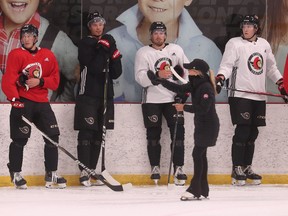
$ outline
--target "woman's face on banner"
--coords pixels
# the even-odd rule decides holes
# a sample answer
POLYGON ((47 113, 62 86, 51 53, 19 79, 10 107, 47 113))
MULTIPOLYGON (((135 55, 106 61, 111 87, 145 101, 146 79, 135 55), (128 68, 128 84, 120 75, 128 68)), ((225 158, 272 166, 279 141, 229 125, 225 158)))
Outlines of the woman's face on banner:
POLYGON ((22 0, 18 2, 10 0, 1 0, 0 2, 0 6, 2 10, 2 11, 5 15, 6 22, 11 22, 17 24, 22 24, 28 21, 37 10, 39 4, 39 0, 22 0))
POLYGON ((182 11, 184 7, 184 6, 188 6, 191 4, 192 0, 164 0, 160 1, 150 0, 138 0, 138 4, 139 8, 143 15, 146 19, 150 20, 151 23, 157 21, 161 21, 167 24, 167 23, 177 20, 182 11))

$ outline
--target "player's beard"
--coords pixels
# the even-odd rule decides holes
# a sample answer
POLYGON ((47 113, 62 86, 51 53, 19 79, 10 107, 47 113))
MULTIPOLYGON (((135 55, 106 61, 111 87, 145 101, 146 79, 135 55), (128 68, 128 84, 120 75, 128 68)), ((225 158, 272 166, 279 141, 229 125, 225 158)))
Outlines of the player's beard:
POLYGON ((159 47, 164 46, 162 45, 166 42, 165 41, 164 39, 155 39, 153 40, 152 41, 152 42, 155 46, 159 47))

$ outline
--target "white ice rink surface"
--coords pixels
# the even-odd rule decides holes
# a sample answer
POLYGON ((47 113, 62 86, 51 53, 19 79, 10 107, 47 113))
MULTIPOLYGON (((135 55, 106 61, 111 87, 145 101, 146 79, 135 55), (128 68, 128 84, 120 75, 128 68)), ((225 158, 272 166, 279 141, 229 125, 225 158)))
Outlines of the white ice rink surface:
POLYGON ((245 215, 258 216, 288 216, 288 185, 267 185, 238 187, 227 185, 223 186, 213 185, 210 188, 210 199, 199 201, 180 201, 181 194, 185 191, 186 187, 174 187, 171 189, 166 186, 133 186, 130 190, 123 192, 114 192, 105 186, 95 186, 90 188, 78 187, 68 187, 65 189, 46 189, 43 187, 30 187, 26 190, 17 190, 12 187, 4 187, 0 188, 0 216, 82 216, 86 215, 97 216, 133 216, 211 216, 241 216, 245 215))

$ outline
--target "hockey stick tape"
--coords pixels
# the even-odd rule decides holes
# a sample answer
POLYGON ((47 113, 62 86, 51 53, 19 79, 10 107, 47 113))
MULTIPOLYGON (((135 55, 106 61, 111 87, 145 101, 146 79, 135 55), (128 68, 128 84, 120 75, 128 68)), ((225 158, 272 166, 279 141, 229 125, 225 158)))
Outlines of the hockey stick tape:
POLYGON ((174 76, 180 81, 184 84, 188 83, 188 81, 182 78, 175 70, 171 65, 170 69, 174 76))

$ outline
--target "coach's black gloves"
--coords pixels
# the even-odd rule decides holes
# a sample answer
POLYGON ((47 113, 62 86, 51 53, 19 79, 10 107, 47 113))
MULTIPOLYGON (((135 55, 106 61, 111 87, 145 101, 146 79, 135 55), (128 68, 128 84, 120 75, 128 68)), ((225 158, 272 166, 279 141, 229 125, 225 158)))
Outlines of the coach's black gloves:
POLYGON ((216 86, 217 95, 218 94, 221 92, 222 88, 224 85, 225 78, 224 75, 220 74, 218 74, 215 78, 216 86))
MULTIPOLYGON (((174 69, 180 77, 183 77, 184 73, 184 72, 183 68, 179 65, 176 65, 174 68, 174 69)), ((173 73, 173 80, 178 80, 178 79, 173 73)))
POLYGON ((149 70, 148 69, 147 75, 153 85, 157 85, 161 84, 161 82, 160 78, 156 76, 156 75, 153 71, 149 70))
POLYGON ((287 92, 286 92, 284 87, 283 78, 279 79, 276 83, 278 85, 278 89, 280 93, 280 94, 284 96, 283 99, 285 103, 288 103, 288 101, 287 92))

